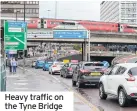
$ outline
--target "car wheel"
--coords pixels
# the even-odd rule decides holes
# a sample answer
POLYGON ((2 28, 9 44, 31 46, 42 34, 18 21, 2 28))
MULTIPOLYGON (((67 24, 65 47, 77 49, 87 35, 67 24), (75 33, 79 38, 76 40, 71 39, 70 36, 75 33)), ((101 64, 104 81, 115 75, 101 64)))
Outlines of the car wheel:
POLYGON ((63 77, 61 73, 60 72, 60 77, 63 77))
POLYGON ((105 93, 103 84, 100 84, 99 87, 99 93, 100 99, 104 99, 104 101, 107 97, 107 95, 105 93))
POLYGON ((64 78, 67 78, 67 76, 68 75, 64 74, 64 78))
POLYGON ((84 88, 84 83, 82 83, 78 82, 78 88, 84 88))
POLYGON ((50 74, 51 74, 50 70, 49 73, 50 74))
POLYGON ((52 75, 54 75, 54 72, 51 72, 52 75))
POLYGON ((95 87, 98 88, 100 86, 97 84, 95 84, 95 87))
POLYGON ((75 86, 76 86, 76 81, 73 81, 72 79, 72 85, 75 86))
POLYGON ((122 107, 127 106, 128 100, 126 96, 125 91, 122 89, 120 89, 118 93, 118 101, 120 106, 122 107))

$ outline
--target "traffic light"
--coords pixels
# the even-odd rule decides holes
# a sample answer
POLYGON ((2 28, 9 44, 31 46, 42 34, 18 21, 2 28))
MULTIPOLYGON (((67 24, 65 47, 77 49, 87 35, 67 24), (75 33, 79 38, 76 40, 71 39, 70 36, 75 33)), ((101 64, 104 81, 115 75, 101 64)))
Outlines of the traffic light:
POLYGON ((44 19, 41 19, 41 28, 44 28, 44 19))
POLYGON ((2 41, 4 41, 4 27, 1 27, 1 32, 0 36, 2 41))

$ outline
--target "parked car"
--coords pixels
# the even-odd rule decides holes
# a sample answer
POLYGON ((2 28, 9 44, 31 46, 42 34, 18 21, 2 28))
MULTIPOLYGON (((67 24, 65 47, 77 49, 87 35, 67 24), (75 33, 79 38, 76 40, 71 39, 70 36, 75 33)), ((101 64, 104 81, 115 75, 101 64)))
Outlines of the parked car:
POLYGON ((73 71, 73 69, 79 64, 77 63, 66 63, 62 68, 60 72, 60 76, 65 78, 70 77, 72 77, 73 71))
POLYGON ((44 60, 37 60, 35 65, 35 69, 42 68, 43 68, 44 62, 44 60))
POLYGON ((60 71, 62 67, 64 64, 63 62, 55 62, 50 66, 49 70, 49 74, 52 74, 59 73, 60 75, 60 71))
POLYGON ((43 66, 43 71, 49 71, 49 67, 53 64, 53 61, 45 61, 44 65, 43 66))
POLYGON ((32 65, 30 66, 35 67, 36 64, 36 60, 34 60, 33 62, 32 60, 32 65))
POLYGON ((110 68, 110 71, 109 71, 100 78, 99 87, 99 95, 101 99, 106 99, 108 95, 113 95, 117 97, 118 98, 118 102, 121 107, 127 106, 130 101, 130 100, 134 100, 137 99, 137 64, 135 63, 120 63, 122 64, 117 64, 110 68))
POLYGON ((106 69, 102 63, 100 62, 80 62, 75 69, 73 73, 72 80, 72 85, 75 86, 76 86, 77 83, 78 88, 82 88, 83 87, 87 84, 95 84, 97 87, 100 79, 100 78, 104 73, 106 69))

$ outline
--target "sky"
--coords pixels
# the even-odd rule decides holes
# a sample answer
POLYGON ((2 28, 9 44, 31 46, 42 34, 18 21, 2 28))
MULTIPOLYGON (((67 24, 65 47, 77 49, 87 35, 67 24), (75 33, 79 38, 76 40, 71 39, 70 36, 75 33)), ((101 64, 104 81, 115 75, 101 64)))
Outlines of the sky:
MULTIPOLYGON (((59 19, 64 19, 81 20, 88 20, 99 21, 100 19, 100 5, 101 1, 57 1, 57 17, 56 18, 59 19)), ((45 18, 55 18, 55 5, 56 3, 55 1, 40 1, 40 18, 44 17, 45 18), (48 11, 49 10, 51 11, 48 11)))

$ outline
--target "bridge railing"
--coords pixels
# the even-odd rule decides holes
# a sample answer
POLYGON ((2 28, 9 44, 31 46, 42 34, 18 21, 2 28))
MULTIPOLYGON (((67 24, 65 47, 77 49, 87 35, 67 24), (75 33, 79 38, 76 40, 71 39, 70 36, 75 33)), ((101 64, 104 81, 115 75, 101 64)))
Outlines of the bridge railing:
POLYGON ((90 51, 90 54, 93 56, 115 56, 128 55, 135 55, 135 53, 131 52, 124 52, 110 51, 90 51))
MULTIPOLYGON (((129 36, 127 35, 131 36, 135 35, 136 37, 137 33, 130 33, 118 32, 109 32, 97 31, 90 31, 90 33, 91 35, 94 34, 100 34, 109 35, 107 34, 114 35, 124 35, 129 36)), ((91 36, 91 37, 92 37, 93 36, 91 36)))

